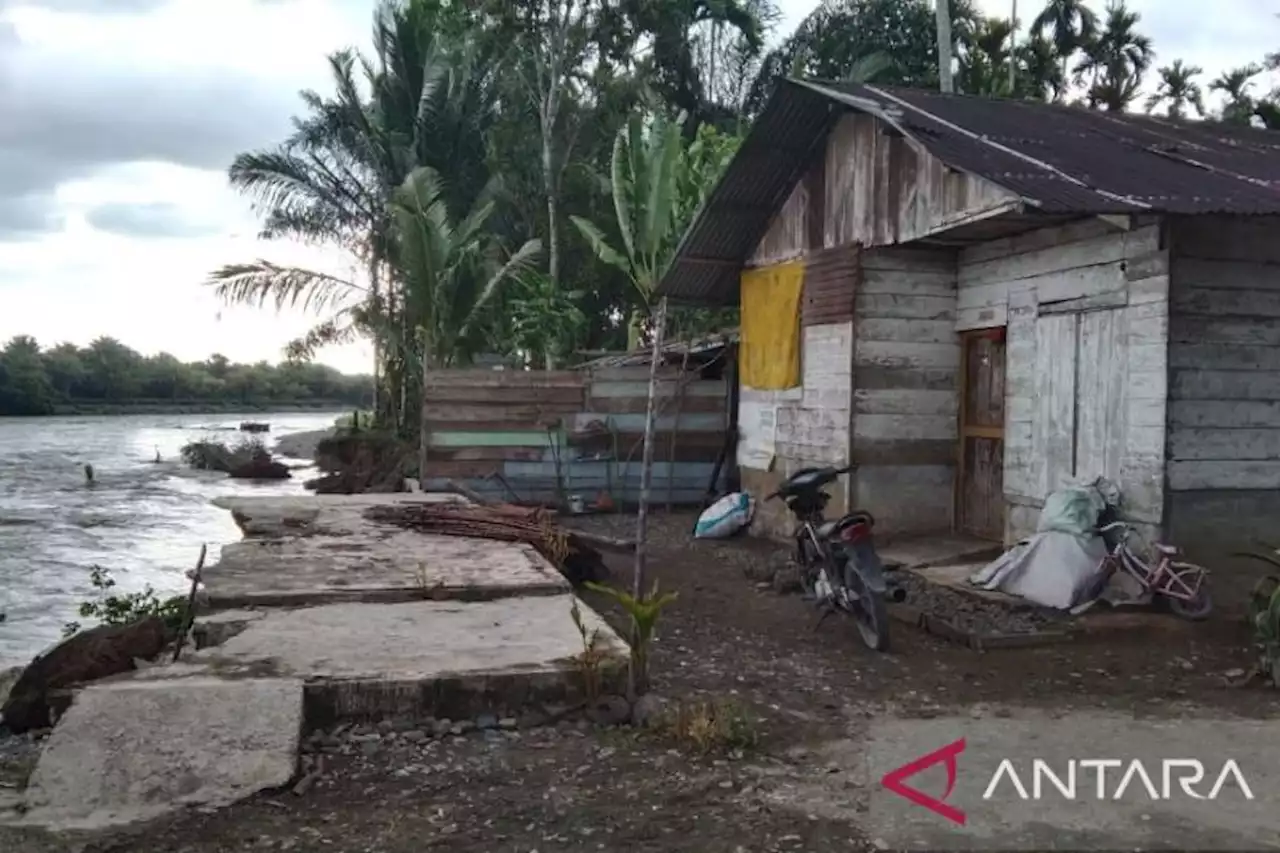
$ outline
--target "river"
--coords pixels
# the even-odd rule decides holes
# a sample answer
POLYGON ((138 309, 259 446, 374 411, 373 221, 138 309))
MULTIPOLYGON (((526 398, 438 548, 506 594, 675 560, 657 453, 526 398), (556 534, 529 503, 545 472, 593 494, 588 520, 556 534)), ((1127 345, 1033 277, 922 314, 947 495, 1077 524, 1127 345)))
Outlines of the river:
POLYGON ((177 459, 186 442, 206 436, 234 443, 242 434, 234 430, 243 419, 270 422, 269 438, 331 426, 338 413, 155 415, 18 419, 0 417, 0 614, 0 667, 24 662, 60 638, 66 622, 76 620, 78 604, 91 596, 90 571, 95 564, 110 570, 120 591, 131 592, 150 585, 162 596, 183 592, 190 586, 183 573, 194 566, 202 543, 209 544, 208 564, 216 560, 221 545, 241 538, 229 512, 211 505, 212 498, 236 494, 299 494, 311 471, 295 471, 292 480, 272 482, 231 481, 223 474, 186 470, 177 459), (94 467, 95 484, 86 485, 83 467, 87 463, 94 467))

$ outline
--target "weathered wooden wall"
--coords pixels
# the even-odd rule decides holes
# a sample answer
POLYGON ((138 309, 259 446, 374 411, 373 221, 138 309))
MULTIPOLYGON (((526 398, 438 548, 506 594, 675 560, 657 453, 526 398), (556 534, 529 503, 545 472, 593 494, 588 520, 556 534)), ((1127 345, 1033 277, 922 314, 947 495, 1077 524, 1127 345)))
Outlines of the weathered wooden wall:
POLYGON ((854 502, 872 511, 882 529, 891 533, 941 531, 951 527, 957 435, 957 386, 961 355, 955 328, 957 267, 955 250, 896 247, 882 247, 863 253, 862 284, 855 307, 853 458, 857 465, 854 502))
POLYGON ((957 329, 983 328, 1007 324, 1004 489, 1007 503, 1006 542, 1033 533, 1045 496, 1074 479, 1104 476, 1116 481, 1123 492, 1126 516, 1155 532, 1162 521, 1164 506, 1164 468, 1168 263, 1159 224, 1134 221, 1131 231, 1094 219, 986 243, 960 252, 958 275, 957 329))
MULTIPOLYGON (((638 502, 649 367, 605 367, 590 372, 459 370, 440 371, 432 378, 429 396, 431 431, 427 487, 438 487, 452 477, 489 497, 548 503, 560 496, 575 493, 591 499, 606 491, 619 503, 638 502)), ((681 382, 679 368, 661 369, 652 500, 680 504, 698 503, 704 495, 725 431, 727 398, 724 379, 700 379, 693 373, 681 382)))
POLYGON ((950 169, 900 135, 889 131, 877 118, 863 114, 847 114, 838 121, 827 140, 825 166, 825 189, 824 246, 831 247, 852 243, 875 246, 904 243, 1017 204, 1017 196, 983 179, 950 169))
POLYGON ((1200 217, 1171 223, 1171 311, 1169 320, 1168 505, 1167 522, 1171 538, 1201 560, 1217 569, 1230 552, 1248 546, 1253 539, 1280 539, 1276 530, 1280 517, 1280 239, 1280 217, 1200 217))

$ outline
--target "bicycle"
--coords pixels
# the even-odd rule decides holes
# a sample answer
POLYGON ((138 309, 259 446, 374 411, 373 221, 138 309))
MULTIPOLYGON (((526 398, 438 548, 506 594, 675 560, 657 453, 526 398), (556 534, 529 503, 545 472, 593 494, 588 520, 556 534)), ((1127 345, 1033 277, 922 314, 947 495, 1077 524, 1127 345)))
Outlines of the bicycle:
POLYGON ((1181 550, 1176 546, 1155 542, 1151 548, 1157 559, 1153 565, 1128 544, 1135 533, 1127 522, 1114 521, 1098 529, 1099 534, 1105 535, 1114 531, 1119 531, 1115 546, 1111 548, 1101 564, 1111 572, 1120 567, 1155 597, 1164 601, 1174 614, 1190 620, 1203 620, 1211 614, 1213 605, 1207 582, 1208 570, 1198 565, 1178 560, 1181 550))

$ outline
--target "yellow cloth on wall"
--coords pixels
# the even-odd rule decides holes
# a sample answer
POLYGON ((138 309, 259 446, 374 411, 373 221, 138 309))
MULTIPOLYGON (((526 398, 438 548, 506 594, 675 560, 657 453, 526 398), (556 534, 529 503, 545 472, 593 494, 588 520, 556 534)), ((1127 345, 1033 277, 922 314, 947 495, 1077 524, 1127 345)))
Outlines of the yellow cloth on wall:
POLYGON ((801 384, 800 335, 799 313, 804 274, 804 262, 798 260, 765 267, 742 271, 740 292, 740 332, 739 359, 740 381, 743 386, 760 390, 778 390, 796 387, 801 384))

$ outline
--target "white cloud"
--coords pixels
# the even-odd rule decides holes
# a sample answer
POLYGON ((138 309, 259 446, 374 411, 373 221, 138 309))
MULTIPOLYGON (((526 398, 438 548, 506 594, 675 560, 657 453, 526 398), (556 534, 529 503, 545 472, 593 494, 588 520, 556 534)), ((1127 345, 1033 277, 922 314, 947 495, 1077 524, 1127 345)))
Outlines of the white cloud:
MULTIPOLYGON (((111 335, 144 352, 165 350, 185 359, 203 358, 216 350, 238 360, 278 359, 283 343, 305 330, 312 319, 290 312, 224 308, 202 282, 216 266, 263 257, 283 263, 305 263, 346 274, 346 259, 298 246, 267 245, 255 240, 257 224, 243 200, 226 187, 224 169, 239 150, 272 145, 287 132, 300 89, 327 87, 326 53, 368 40, 373 0, 0 0, 0 222, 0 339, 27 332, 47 343, 111 335)), ((1280 29, 1271 0, 1220 0, 1208 14, 1204 5, 1131 0, 1163 63, 1179 58, 1205 68, 1206 78, 1280 47, 1280 29)), ((328 351, 322 359, 350 371, 369 368, 368 347, 328 351)), ((789 33, 817 4, 812 0, 779 0, 784 16, 781 33, 789 33)), ((987 14, 1008 15, 1010 0, 977 0, 987 14)), ((1032 17, 1035 3, 1019 2, 1023 19, 1032 17)))
MULTIPOLYGON (((244 201, 228 189, 224 170, 237 151, 272 145, 287 133, 299 90, 327 86, 326 53, 367 39, 374 0, 38 0, 0 0, 0 116, 0 251, 0 340, 24 332, 50 344, 65 340, 83 344, 99 335, 110 335, 143 352, 168 351, 183 359, 203 358, 217 350, 236 360, 279 360, 282 346, 316 320, 296 312, 224 307, 204 283, 209 272, 222 264, 263 258, 349 274, 345 258, 300 246, 261 243, 255 237, 258 225, 244 201)), ((368 346, 352 346, 328 351, 322 359, 345 370, 369 370, 368 346)))

